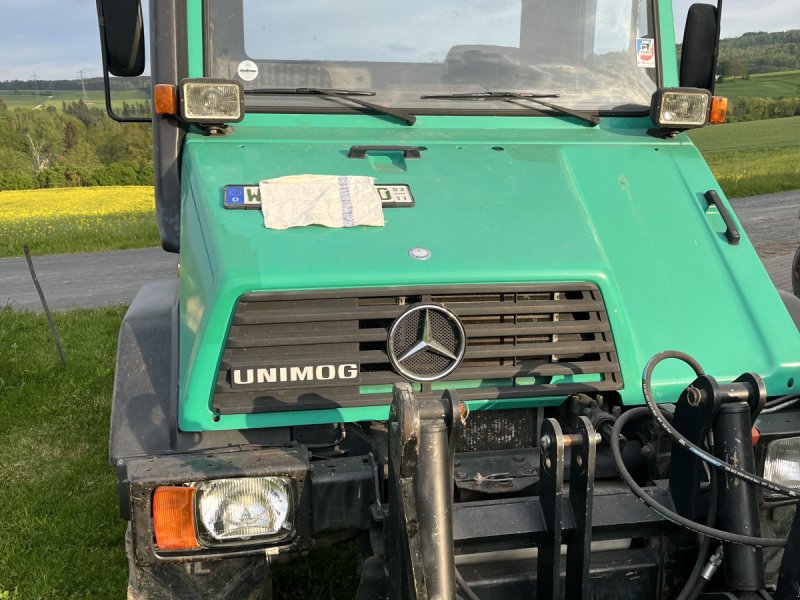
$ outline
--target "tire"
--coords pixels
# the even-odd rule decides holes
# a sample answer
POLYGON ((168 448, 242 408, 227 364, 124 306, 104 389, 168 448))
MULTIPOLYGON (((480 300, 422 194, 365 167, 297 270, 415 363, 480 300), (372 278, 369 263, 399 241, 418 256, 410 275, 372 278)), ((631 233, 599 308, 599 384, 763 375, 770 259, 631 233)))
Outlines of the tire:
POLYGON ((125 542, 129 568, 129 575, 127 596, 129 600, 272 600, 272 590, 270 570, 265 554, 260 555, 219 560, 184 563, 171 563, 149 567, 141 567, 136 565, 133 559, 132 538, 130 524, 126 533, 125 542))

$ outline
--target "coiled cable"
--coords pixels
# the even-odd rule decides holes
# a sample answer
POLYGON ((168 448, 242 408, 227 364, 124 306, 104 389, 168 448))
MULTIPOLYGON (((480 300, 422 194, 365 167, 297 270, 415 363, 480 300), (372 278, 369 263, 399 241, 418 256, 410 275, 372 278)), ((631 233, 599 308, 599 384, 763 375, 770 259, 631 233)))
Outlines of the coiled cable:
POLYGON ((654 400, 651 391, 651 379, 654 368, 662 361, 672 358, 683 361, 693 369, 698 377, 705 374, 696 360, 687 354, 677 351, 666 351, 657 354, 650 359, 645 367, 642 377, 642 390, 647 407, 658 425, 677 443, 685 449, 716 468, 723 470, 733 476, 776 493, 800 499, 800 491, 773 482, 758 476, 732 464, 720 460, 686 438, 668 422, 654 400))
POLYGON ((648 415, 650 411, 647 407, 639 407, 623 413, 614 424, 610 441, 610 446, 613 460, 621 477, 635 495, 653 510, 667 519, 689 530, 721 541, 758 547, 782 547, 786 545, 786 539, 756 537, 728 532, 692 521, 673 511, 656 500, 637 484, 625 466, 621 456, 619 436, 626 424, 635 419, 648 415))

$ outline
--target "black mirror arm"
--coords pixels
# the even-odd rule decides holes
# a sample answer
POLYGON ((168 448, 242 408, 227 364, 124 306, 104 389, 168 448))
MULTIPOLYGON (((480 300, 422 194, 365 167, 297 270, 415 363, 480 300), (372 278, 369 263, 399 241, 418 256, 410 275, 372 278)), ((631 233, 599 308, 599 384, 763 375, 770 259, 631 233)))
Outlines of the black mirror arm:
POLYGON ((102 7, 102 0, 97 0, 97 7, 101 52, 101 56, 104 86, 104 93, 106 112, 112 120, 122 123, 137 122, 152 122, 152 117, 126 117, 118 115, 114 112, 111 100, 110 81, 108 66, 105 23, 102 7))
POLYGON ((710 91, 713 97, 715 90, 717 69, 719 53, 721 32, 721 19, 723 0, 717 0, 716 19, 717 34, 716 39, 713 57, 712 68, 712 75, 710 84, 711 88, 710 91))

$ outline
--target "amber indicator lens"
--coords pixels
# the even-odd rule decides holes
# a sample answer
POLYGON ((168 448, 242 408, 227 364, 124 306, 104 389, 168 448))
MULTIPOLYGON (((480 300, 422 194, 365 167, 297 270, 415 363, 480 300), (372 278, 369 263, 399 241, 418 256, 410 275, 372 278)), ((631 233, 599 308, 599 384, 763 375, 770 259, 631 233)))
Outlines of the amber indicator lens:
POLYGON ((709 123, 714 124, 722 124, 726 122, 726 118, 728 105, 728 101, 727 97, 713 96, 711 106, 709 117, 709 123))
POLYGON ((194 513, 194 503, 195 489, 190 487, 179 487, 164 486, 156 488, 153 498, 153 520, 157 549, 170 551, 195 549, 200 547, 195 534, 194 513))
POLYGON ((161 115, 178 115, 177 87, 167 84, 158 84, 154 86, 153 96, 155 113, 161 115))

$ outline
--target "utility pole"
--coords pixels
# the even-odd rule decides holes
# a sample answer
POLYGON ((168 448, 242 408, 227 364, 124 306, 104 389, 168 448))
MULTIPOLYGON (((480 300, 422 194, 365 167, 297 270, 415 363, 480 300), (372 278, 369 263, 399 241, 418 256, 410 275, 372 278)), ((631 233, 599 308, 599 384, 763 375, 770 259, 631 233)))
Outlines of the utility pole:
POLYGON ((84 104, 88 105, 88 98, 85 85, 85 82, 83 69, 80 69, 78 72, 79 75, 81 80, 83 100, 84 104))

